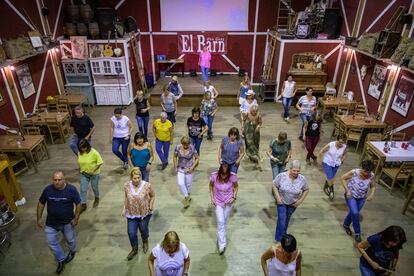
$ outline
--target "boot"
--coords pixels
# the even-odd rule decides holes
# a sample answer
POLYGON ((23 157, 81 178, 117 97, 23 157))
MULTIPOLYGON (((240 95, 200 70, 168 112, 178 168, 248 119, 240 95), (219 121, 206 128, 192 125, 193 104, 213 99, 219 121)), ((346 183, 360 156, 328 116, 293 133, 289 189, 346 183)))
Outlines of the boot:
POLYGON ((143 242, 143 253, 146 254, 148 250, 148 240, 144 241, 143 242))
POLYGON ((81 215, 85 210, 86 212, 87 206, 86 202, 85 204, 81 204, 81 208, 80 213, 81 215))
POLYGON ((131 252, 128 254, 127 259, 128 261, 132 260, 135 256, 136 254, 137 256, 138 250, 138 246, 133 246, 131 252))
POLYGON ((323 188, 323 190, 328 197, 330 193, 329 185, 328 187, 328 183, 326 180, 323 188))
POLYGON ((98 207, 99 203, 99 198, 95 197, 95 199, 93 203, 93 208, 94 208, 98 207))

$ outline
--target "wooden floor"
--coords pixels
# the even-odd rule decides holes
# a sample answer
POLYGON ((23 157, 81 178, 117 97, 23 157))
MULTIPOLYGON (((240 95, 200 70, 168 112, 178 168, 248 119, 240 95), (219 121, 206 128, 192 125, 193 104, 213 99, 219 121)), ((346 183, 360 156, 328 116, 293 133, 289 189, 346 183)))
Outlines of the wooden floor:
MULTIPOLYGON (((233 125, 239 127, 237 107, 222 107, 216 117, 213 130, 215 137, 214 141, 204 141, 201 147, 201 162, 195 173, 193 187, 193 202, 189 209, 183 210, 175 175, 169 166, 165 171, 161 171, 158 157, 155 158, 155 165, 150 180, 156 192, 155 213, 150 224, 150 247, 154 247, 168 230, 176 230, 182 240, 189 247, 191 259, 190 275, 204 276, 235 275, 261 275, 260 256, 273 243, 276 220, 276 208, 270 193, 271 181, 271 171, 267 158, 262 162, 263 172, 259 172, 249 161, 244 160, 239 171, 239 199, 229 221, 229 243, 225 256, 218 256, 216 249, 216 225, 214 211, 210 204, 208 189, 209 174, 217 168, 217 148, 221 139, 233 125)), ((78 252, 74 260, 66 266, 62 275, 148 275, 146 256, 141 252, 137 258, 129 262, 124 259, 130 250, 126 229, 126 221, 121 215, 123 203, 122 185, 129 177, 123 170, 120 161, 112 154, 108 135, 109 120, 114 107, 95 107, 89 111, 98 129, 92 140, 94 147, 102 154, 104 161, 100 183, 101 205, 95 209, 89 207, 81 217, 77 230, 78 252)), ((303 164, 302 172, 310 182, 310 195, 293 215, 289 230, 298 239, 298 246, 303 254, 303 275, 338 276, 359 275, 359 256, 352 239, 340 228, 347 209, 341 190, 337 184, 337 197, 332 203, 322 192, 323 176, 320 168, 303 164)), ((79 175, 76 160, 67 145, 49 145, 51 160, 41 162, 37 175, 32 170, 18 177, 28 203, 18 209, 19 226, 12 232, 12 245, 0 263, 0 275, 54 275, 56 264, 46 245, 44 233, 36 227, 36 204, 43 187, 51 182, 52 171, 62 168, 66 173, 67 181, 79 187, 79 175)), ((412 275, 414 252, 414 217, 413 213, 403 216, 399 213, 404 200, 401 195, 391 195, 382 187, 378 187, 374 200, 366 204, 362 212, 362 226, 363 238, 393 224, 401 225, 406 231, 408 241, 401 253, 396 275, 412 275)), ((266 103, 261 105, 264 123, 261 133, 261 150, 263 157, 269 142, 281 130, 286 130, 293 143, 293 158, 304 161, 305 153, 303 146, 297 138, 301 123, 297 117, 288 124, 281 120, 280 115, 282 109, 280 104, 266 103)), ((174 144, 178 143, 185 130, 184 120, 190 115, 191 107, 179 107, 174 144)), ((358 155, 351 151, 344 165, 339 169, 338 176, 357 165, 358 155)), ((317 150, 330 140, 331 122, 325 122, 325 133, 317 150)), ((151 124, 160 111, 160 107, 154 107, 151 113, 151 124)), ((129 106, 125 114, 134 119, 134 106, 129 106)), ((93 202, 90 190, 89 205, 93 202)))

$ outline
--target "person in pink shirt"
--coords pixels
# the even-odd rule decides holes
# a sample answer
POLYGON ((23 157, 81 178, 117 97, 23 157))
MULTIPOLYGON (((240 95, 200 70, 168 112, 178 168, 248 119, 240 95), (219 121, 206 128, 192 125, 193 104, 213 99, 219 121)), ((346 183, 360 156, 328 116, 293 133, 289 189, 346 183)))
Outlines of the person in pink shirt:
POLYGON ((200 52, 198 64, 201 68, 203 82, 208 80, 208 75, 210 67, 211 55, 207 48, 207 46, 204 46, 202 51, 200 52))
POLYGON ((218 232, 218 247, 220 255, 224 253, 226 246, 226 236, 227 222, 231 212, 232 208, 237 197, 238 188, 237 175, 230 171, 229 165, 226 163, 222 163, 218 171, 211 174, 209 187, 212 205, 215 206, 216 212, 216 216, 218 232))

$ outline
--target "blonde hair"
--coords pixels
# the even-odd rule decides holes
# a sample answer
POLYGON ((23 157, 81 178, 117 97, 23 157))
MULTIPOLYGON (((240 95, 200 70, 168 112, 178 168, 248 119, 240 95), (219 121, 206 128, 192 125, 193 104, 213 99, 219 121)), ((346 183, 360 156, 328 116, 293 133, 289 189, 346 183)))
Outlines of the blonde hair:
POLYGON ((135 175, 139 175, 141 178, 142 176, 140 169, 137 167, 135 167, 131 170, 130 175, 130 179, 132 179, 135 175))
POLYGON ((180 144, 186 144, 186 145, 190 144, 190 140, 188 136, 184 136, 182 137, 180 142, 182 143, 180 144))
POLYGON ((145 93, 141 90, 137 90, 136 94, 140 96, 143 96, 144 94, 145 93))
POLYGON ((178 234, 174 231, 170 231, 166 233, 162 242, 161 241, 161 246, 165 251, 165 249, 168 245, 172 245, 176 247, 178 251, 180 243, 180 240, 178 234))

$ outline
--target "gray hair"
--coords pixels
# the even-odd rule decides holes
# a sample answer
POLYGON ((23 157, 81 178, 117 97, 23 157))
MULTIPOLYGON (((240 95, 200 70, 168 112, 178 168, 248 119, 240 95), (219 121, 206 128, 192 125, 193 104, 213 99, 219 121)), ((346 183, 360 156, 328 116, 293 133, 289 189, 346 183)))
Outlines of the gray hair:
POLYGON ((168 118, 166 117, 168 117, 167 113, 163 111, 162 113, 161 111, 160 117, 168 118))
POLYGON ((258 104, 254 104, 250 107, 250 111, 258 111, 259 107, 258 104))
POLYGON ((299 169, 301 168, 301 164, 299 160, 292 160, 291 164, 290 165, 290 169, 299 169))

